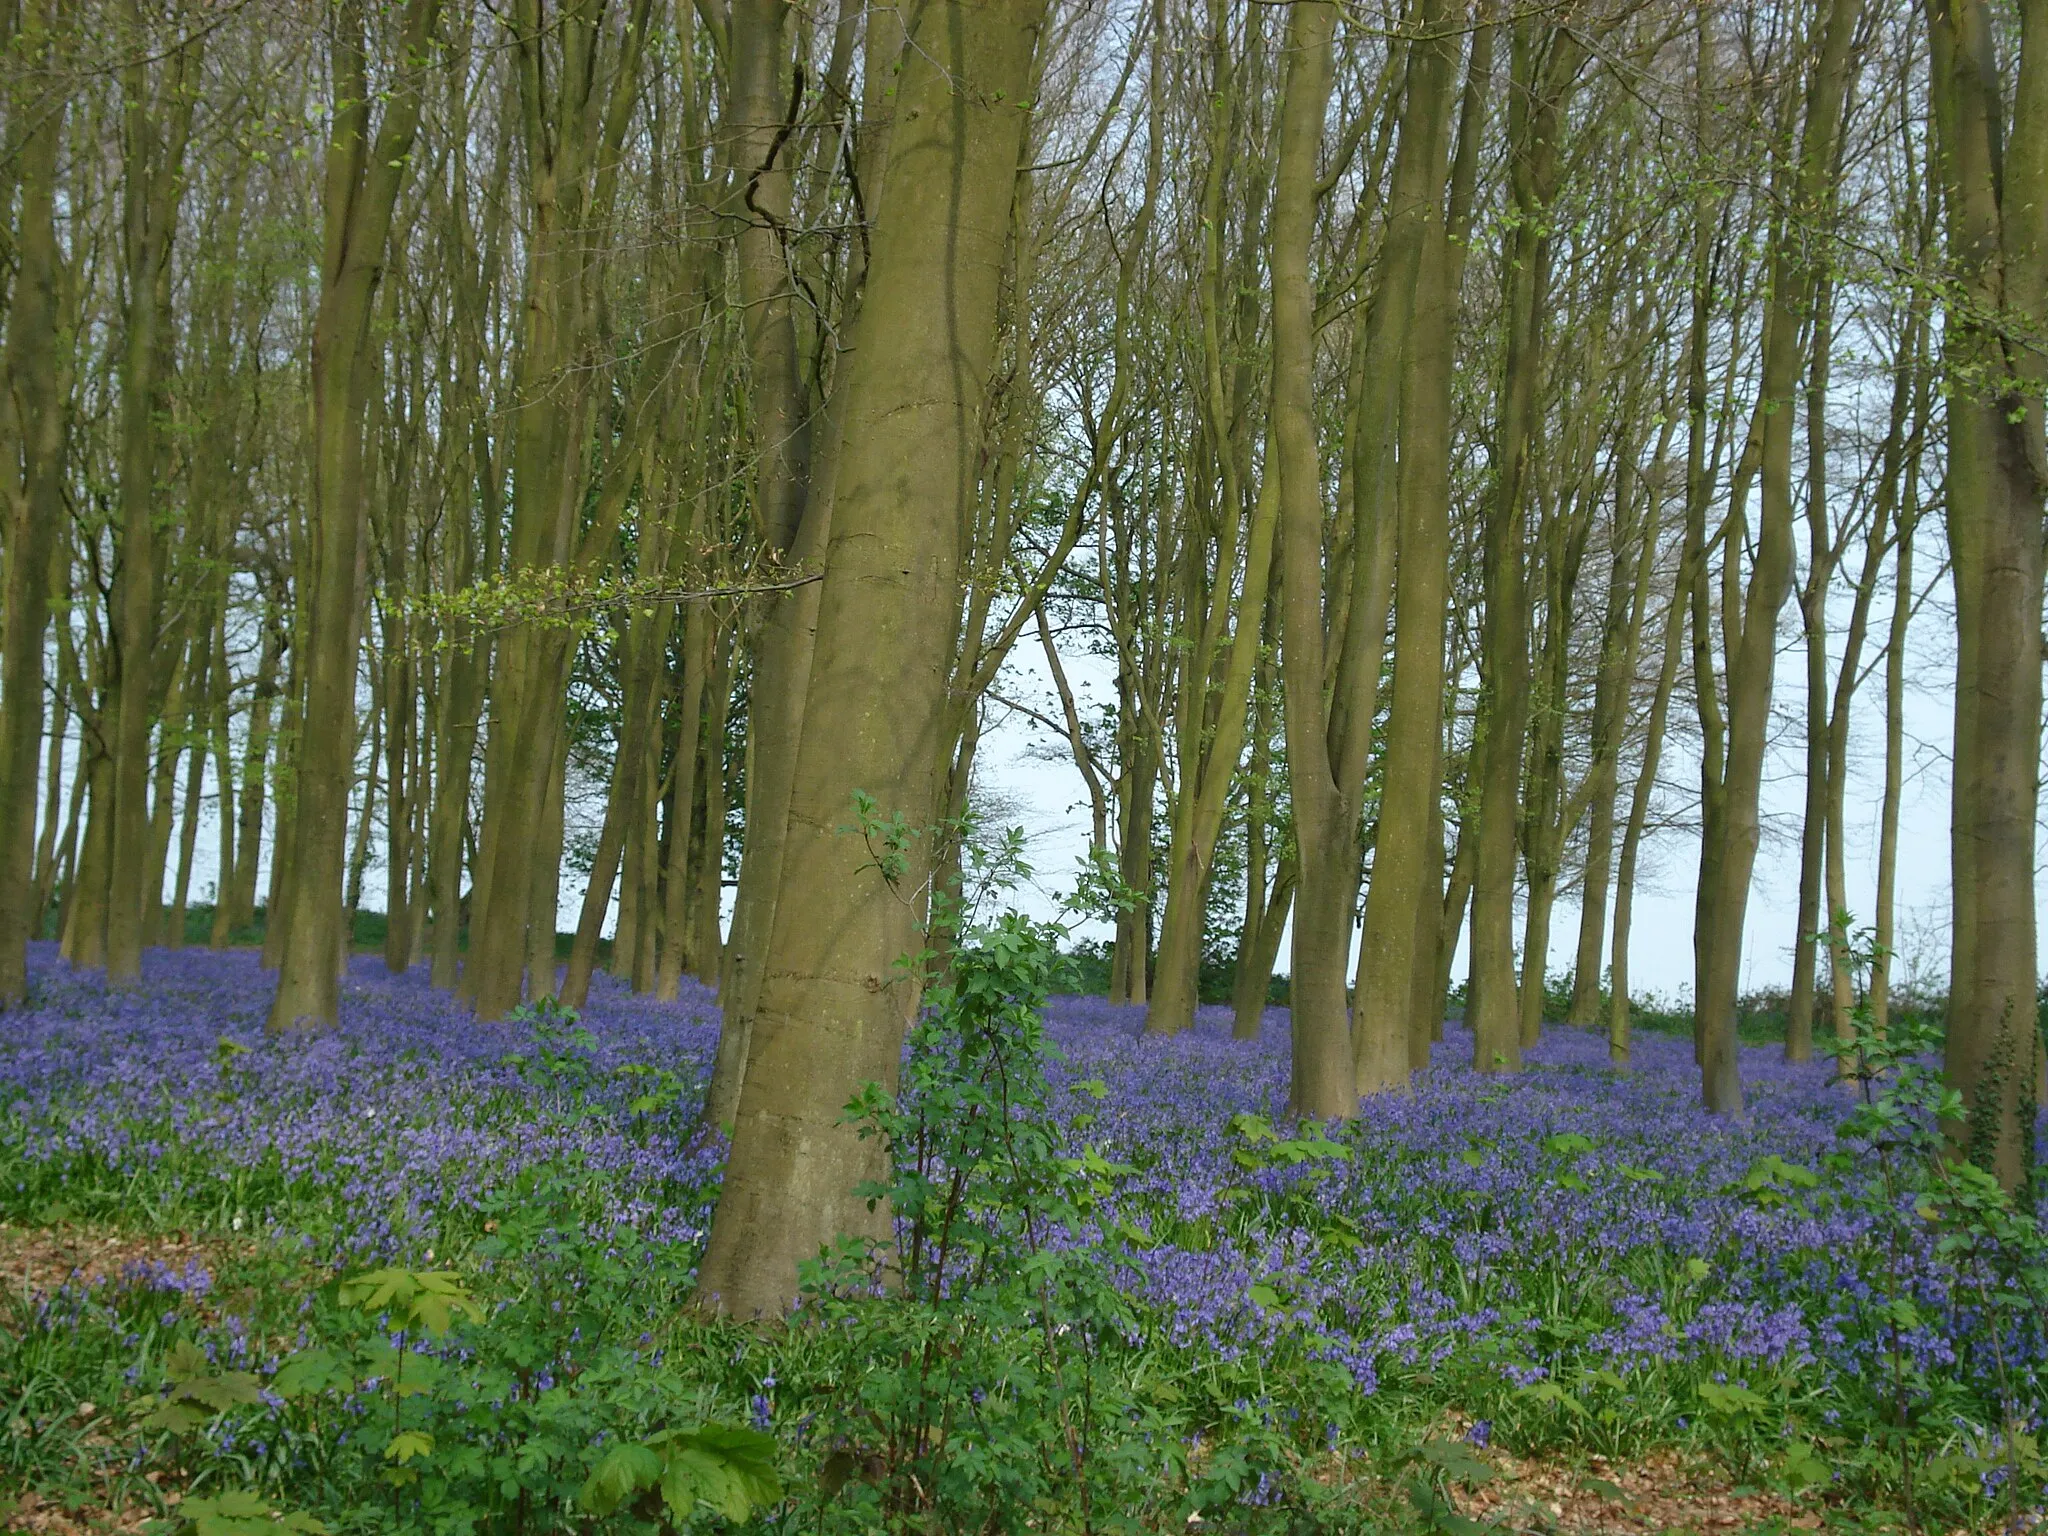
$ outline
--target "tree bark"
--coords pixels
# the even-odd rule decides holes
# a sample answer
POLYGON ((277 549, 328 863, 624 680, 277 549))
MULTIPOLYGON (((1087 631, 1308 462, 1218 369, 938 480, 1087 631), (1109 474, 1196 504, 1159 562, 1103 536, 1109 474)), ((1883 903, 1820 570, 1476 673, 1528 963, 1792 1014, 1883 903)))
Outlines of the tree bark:
POLYGON ((895 1086, 904 1028, 919 998, 918 978, 895 968, 921 934, 925 860, 917 843, 878 870, 865 838, 843 835, 857 790, 872 795, 881 815, 925 829, 936 812, 945 687, 958 608, 962 533, 977 499, 981 412, 993 361, 999 294, 1043 0, 936 1, 920 11, 897 85, 897 116, 872 234, 867 284, 844 385, 848 397, 813 663, 791 793, 784 868, 734 1126, 731 1156, 698 1285, 704 1303, 739 1316, 778 1315, 797 1294, 797 1267, 840 1233, 885 1236, 887 1225, 854 1190, 879 1171, 880 1148, 844 1122, 843 1104, 862 1082, 895 1086))
MULTIPOLYGON (((30 122, 18 145, 19 214, 14 244, 17 269, 7 317, 6 406, 19 454, 19 476, 8 476, 4 621, 0 621, 0 1010, 17 1007, 27 998, 26 942, 40 935, 42 911, 35 878, 38 782, 44 723, 44 663, 52 568, 64 519, 63 482, 69 423, 69 366, 58 350, 59 287, 66 279, 53 218, 65 113, 49 103, 12 101, 10 115, 30 122)), ((47 67, 56 57, 58 4, 42 0, 14 43, 25 57, 47 67)), ((49 813, 53 826, 58 806, 53 774, 49 813)))
POLYGON ((2048 500, 2048 457, 2043 425, 2048 359, 2019 339, 2048 331, 2048 0, 2023 0, 2021 50, 2009 119, 1995 57, 1994 18, 1985 0, 1934 0, 1929 6, 1935 170, 1944 198, 1953 300, 1944 319, 1943 353, 1949 383, 1946 514, 1956 596, 1958 644, 1952 791, 1952 946, 1945 1073, 1967 1105, 1960 1149, 2013 1190, 2029 1178, 2042 1045, 2038 1026, 2034 868, 2040 769, 2044 498, 2048 500))
POLYGON ((312 591, 302 594, 310 652, 304 657, 305 695, 290 807, 292 862, 281 911, 269 912, 270 923, 283 925, 278 985, 267 1025, 272 1032, 333 1026, 338 1020, 339 974, 350 936, 343 928, 343 877, 349 791, 355 755, 355 692, 365 503, 364 418, 370 381, 370 325, 399 189, 405 176, 421 110, 421 75, 441 0, 407 0, 400 24, 398 73, 373 140, 364 0, 345 0, 336 13, 334 108, 325 172, 322 283, 312 331, 312 591))
POLYGON ((1454 345, 1495 37, 1490 15, 1474 32, 1444 213, 1427 210, 1415 287, 1415 314, 1401 387, 1398 539, 1392 693, 1386 736, 1380 818, 1354 990, 1355 1055, 1361 1092, 1384 1084, 1368 1080, 1367 1068, 1393 1077, 1395 1043, 1399 1042, 1410 1073, 1428 1063, 1444 871, 1442 813, 1446 610, 1451 545, 1450 458, 1452 449, 1454 345))
MULTIPOLYGON (((1481 1071, 1520 1070, 1522 1033, 1513 941, 1513 910, 1520 778, 1528 710, 1529 628, 1525 546, 1526 498, 1545 330, 1551 249, 1548 212, 1560 178, 1559 143, 1565 99, 1584 57, 1582 43, 1561 27, 1538 32, 1534 21, 1525 17, 1515 24, 1509 133, 1510 189, 1516 213, 1510 232, 1507 354, 1497 416, 1496 483, 1488 507, 1485 534, 1485 625, 1481 657, 1482 691, 1477 754, 1480 778, 1476 826, 1468 1019, 1473 1035, 1474 1065, 1481 1071)), ((1542 957, 1530 957, 1540 973, 1542 957)))

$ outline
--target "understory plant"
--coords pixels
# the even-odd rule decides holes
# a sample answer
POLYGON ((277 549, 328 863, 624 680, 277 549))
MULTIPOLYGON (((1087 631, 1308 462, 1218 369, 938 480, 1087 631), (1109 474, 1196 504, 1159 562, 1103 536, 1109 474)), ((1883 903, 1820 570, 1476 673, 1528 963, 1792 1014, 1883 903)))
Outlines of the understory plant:
MULTIPOLYGON (((1893 1452, 1907 1520, 1915 1525, 1925 1499, 1969 1509, 1983 1528, 2018 1532, 2038 1518, 2048 1479, 2042 1444, 2048 1389, 2040 1367, 2048 1324, 2048 1236, 2033 1213, 1978 1160, 1963 1096, 1945 1081, 1938 1066, 1941 1033, 1924 1015, 1893 1017, 1880 1027, 1866 997, 1858 996, 1845 1034, 1824 1043, 1857 1102, 1837 1133, 1858 1151, 1841 1157, 1841 1169, 1868 1168, 1861 1201, 1877 1225, 1884 1287, 1877 1301, 1888 1373, 1875 1439, 1893 1452), (1929 1457, 1918 1420, 1933 1396, 1917 1340, 1930 1324, 1928 1299, 1915 1294, 1907 1258, 1923 1240, 1919 1227, 1938 1233, 1934 1248, 1951 1286, 1950 1308, 1975 1314, 1967 1334, 1982 1374, 1995 1385, 1999 1421, 1929 1457)), ((1852 931, 1847 914, 1839 914, 1824 939, 1859 979, 1884 955, 1869 930, 1852 931)), ((1984 1096, 1996 1099, 2000 1085, 1988 1082, 1984 1096)))
MULTIPOLYGON (((1064 1063, 1044 1031, 1044 1004, 1062 980, 1064 926, 1009 913, 962 936, 911 1032, 899 1094, 867 1084, 846 1109, 863 1134, 886 1142, 892 1173, 858 1191, 894 1216, 894 1242, 847 1239, 807 1268, 794 1330, 809 1357, 807 1434, 821 1451, 821 1489, 834 1504, 835 1525, 861 1529, 1141 1531, 1199 1523, 1205 1511, 1235 1505, 1244 1524, 1280 1522, 1302 1497, 1288 1440, 1264 1414, 1246 1414, 1206 1449, 1171 1409, 1181 1396, 1150 1372, 1139 1319, 1099 1249, 1104 1201, 1130 1169, 1071 1139, 1086 1133, 1088 1117, 1054 1114, 1052 1076, 1064 1063)), ((1099 1102, 1109 1091, 1099 1079, 1065 1086, 1099 1102)))

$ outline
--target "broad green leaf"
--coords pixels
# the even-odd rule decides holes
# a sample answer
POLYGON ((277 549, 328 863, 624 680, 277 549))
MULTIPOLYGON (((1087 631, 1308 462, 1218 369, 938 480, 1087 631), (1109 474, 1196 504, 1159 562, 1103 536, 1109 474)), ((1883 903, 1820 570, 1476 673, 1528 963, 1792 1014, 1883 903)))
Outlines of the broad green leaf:
POLYGON ((1739 1385, 1702 1382, 1697 1389, 1702 1400, 1712 1411, 1733 1416, 1747 1416, 1755 1414, 1768 1406, 1768 1400, 1760 1394, 1739 1385))
POLYGON ((1415 1455, 1444 1472, 1452 1480, 1468 1487, 1476 1486, 1492 1479, 1495 1470, 1486 1461, 1476 1455, 1468 1445, 1461 1441, 1433 1439, 1425 1441, 1416 1448, 1415 1455))
POLYGON ((250 1491, 234 1491, 210 1497, 189 1499, 178 1510, 179 1518, 189 1523, 195 1536, 272 1536, 281 1532, 301 1533, 305 1536, 327 1536, 329 1527, 312 1515, 275 1510, 264 1496, 250 1491))
POLYGON ((385 1459, 401 1466, 416 1458, 431 1455, 434 1449, 434 1440, 430 1433, 417 1430, 407 1430, 396 1435, 382 1453, 385 1459))
POLYGON ((657 1482, 663 1470, 661 1457, 647 1447, 636 1444, 618 1444, 611 1447, 590 1474, 579 1493, 578 1502, 586 1511, 601 1516, 611 1514, 624 1503, 657 1482))
POLYGON ((313 1347, 293 1355, 282 1364, 270 1382, 270 1390, 279 1396, 288 1399, 321 1392, 348 1383, 348 1373, 339 1360, 328 1350, 313 1347))
POLYGON ((172 1400, 163 1403, 141 1420, 141 1428, 168 1430, 175 1434, 186 1434, 198 1429, 210 1420, 213 1415, 183 1402, 172 1400))
POLYGON ((165 1356, 165 1373, 172 1382, 182 1382, 211 1374, 212 1364, 201 1349, 190 1340, 180 1339, 165 1356))
POLYGON ((238 1404, 252 1404, 262 1401, 260 1380, 254 1374, 246 1372, 225 1372, 219 1377, 185 1384, 179 1389, 182 1393, 219 1411, 238 1404))

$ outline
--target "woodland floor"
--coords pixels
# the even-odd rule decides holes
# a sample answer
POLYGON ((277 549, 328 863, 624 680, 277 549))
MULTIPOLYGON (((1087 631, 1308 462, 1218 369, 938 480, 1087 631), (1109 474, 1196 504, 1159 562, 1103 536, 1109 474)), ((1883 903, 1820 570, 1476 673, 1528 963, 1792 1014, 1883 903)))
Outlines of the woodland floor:
MULTIPOLYGON (((2005 1320, 1926 1244, 1901 1250, 1867 1197, 1867 1163, 1836 1135, 1846 1104, 1821 1067, 1745 1051, 1746 1118, 1715 1121, 1696 1110, 1687 1042, 1643 1037, 1629 1075, 1608 1069, 1605 1041, 1555 1028, 1514 1082, 1471 1073, 1455 1027, 1411 1096, 1375 1105, 1334 1139, 1284 1124, 1286 1014, 1274 1009, 1260 1043, 1233 1043, 1220 1015, 1171 1043, 1144 1040, 1136 1013, 1087 999, 1055 999, 1052 1103, 1066 1140, 1108 1167, 1091 1230, 1071 1234, 1105 1265, 1131 1309, 1117 1353, 1136 1417, 1195 1446, 1143 1529, 1268 1530, 1251 1491, 1227 1500, 1197 1476, 1254 1417, 1267 1426, 1250 1466, 1341 1490, 1369 1531, 1613 1533, 2041 1529, 2042 1320, 2005 1320), (1987 1425, 2015 1394, 2030 1425, 2014 1446, 1987 1425), (1900 1389, 1912 1403, 1904 1447, 1886 1421, 1900 1389)), ((262 1389, 190 1434, 137 1428, 172 1385, 162 1363, 175 1340, 196 1342, 218 1369, 267 1383, 294 1351, 341 1337, 331 1278, 377 1265, 452 1266, 524 1330, 504 1343, 521 1436, 561 1440, 544 1497, 567 1508, 593 1427, 582 1399, 613 1358, 630 1381, 655 1331, 696 1404, 775 1434, 793 1478, 818 1461, 810 1419, 840 1363, 674 1333, 715 1196, 722 1147, 692 1130, 717 1015, 706 993, 667 1008, 603 985, 582 1019, 478 1028, 423 984, 356 959, 338 1035, 283 1045, 262 1038, 263 977, 249 954, 152 953, 144 988, 115 993, 36 954, 37 1004, 0 1038, 1 1530, 133 1530, 229 1486, 260 1487, 344 1530, 448 1528, 366 1513, 381 1441, 360 1477, 331 1452, 354 1398, 334 1395, 329 1419, 262 1389)), ((429 1415, 452 1481, 465 1434, 483 1454, 515 1429, 434 1395, 406 1412, 429 1415)))

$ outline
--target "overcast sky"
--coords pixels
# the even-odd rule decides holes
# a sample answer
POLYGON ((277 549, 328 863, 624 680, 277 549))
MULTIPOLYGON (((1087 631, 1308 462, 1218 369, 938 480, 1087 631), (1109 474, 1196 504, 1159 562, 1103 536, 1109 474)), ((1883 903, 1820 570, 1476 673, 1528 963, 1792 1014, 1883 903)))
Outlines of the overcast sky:
MULTIPOLYGON (((1896 920, 1900 978, 1919 970, 1945 986, 1949 891, 1949 746, 1952 730, 1954 642, 1947 583, 1939 580, 1919 610, 1910 634, 1896 920)), ((1804 796, 1804 643, 1796 628, 1796 606, 1787 603, 1776 681, 1778 723, 1764 786, 1765 843, 1760 851, 1745 930, 1744 990, 1788 984, 1798 923, 1799 838, 1804 796)), ((1040 887, 1026 902, 1049 913, 1087 847, 1089 817, 1086 794, 1061 736, 1017 713, 992 704, 981 750, 985 784, 1029 833, 1040 887)), ((1647 847, 1631 928, 1630 969, 1634 988, 1675 998, 1691 994, 1692 918, 1699 838, 1688 825, 1666 829, 1647 847)), ((1864 684, 1852 709, 1851 776, 1846 795, 1847 879, 1851 909, 1865 923, 1873 910, 1883 766, 1884 677, 1880 667, 1864 684)), ((1059 711, 1043 661, 1034 647, 1022 647, 1000 691, 1057 718, 1059 711)), ((1667 811, 1690 817, 1699 761, 1689 741, 1673 737, 1660 772, 1667 811)), ((1108 661, 1062 648, 1063 660, 1086 714, 1114 699, 1114 671, 1108 661)), ((1552 926, 1550 967, 1562 971, 1572 964, 1579 921, 1575 895, 1561 898, 1552 926)), ((1924 588, 1940 555, 1938 528, 1923 525, 1915 581, 1924 588)), ((1869 645, 1881 644, 1891 605, 1888 589, 1874 600, 1869 645)), ((1674 717, 1690 703, 1674 698, 1674 717)))

